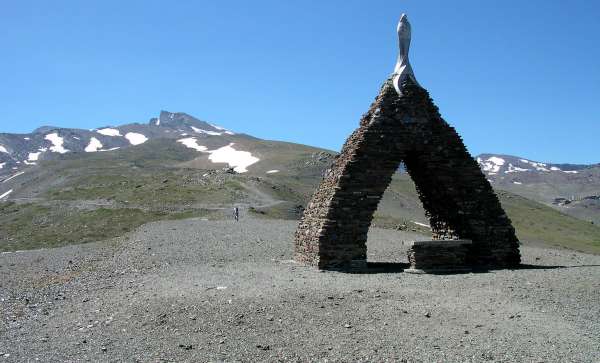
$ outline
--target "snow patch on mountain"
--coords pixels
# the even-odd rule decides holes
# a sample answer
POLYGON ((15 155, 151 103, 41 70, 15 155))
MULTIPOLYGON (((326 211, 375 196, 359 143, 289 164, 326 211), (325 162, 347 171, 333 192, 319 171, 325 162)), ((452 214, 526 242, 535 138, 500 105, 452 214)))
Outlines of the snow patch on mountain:
POLYGON ((6 192, 1 195, 0 196, 0 200, 6 197, 14 191, 12 189, 6 192))
POLYGON ((277 173, 280 171, 278 170, 274 169, 276 170, 270 170, 265 173, 269 174, 277 173))
POLYGON ((6 164, 5 161, 4 163, 0 163, 0 169, 3 169, 6 164))
POLYGON ((96 132, 106 136, 112 136, 114 137, 118 136, 122 136, 119 130, 118 129, 108 128, 103 128, 105 129, 100 129, 96 131, 96 132))
POLYGON ((213 124, 209 124, 209 125, 218 130, 226 131, 226 129, 220 126, 213 124))
POLYGON ((84 150, 86 152, 96 152, 100 150, 103 146, 102 144, 97 138, 93 137, 92 136, 89 143, 84 150))
POLYGON ((232 147, 234 143, 228 145, 209 152, 212 154, 208 158, 215 163, 226 163, 233 167, 235 172, 242 173, 247 172, 247 167, 259 161, 260 159, 255 157, 249 152, 236 150, 232 147))
POLYGON ((184 138, 186 139, 181 139, 176 141, 184 145, 189 148, 202 152, 208 151, 207 147, 200 145, 198 145, 197 140, 196 138, 184 138))
POLYGON ((148 139, 145 135, 138 133, 130 132, 125 135, 125 136, 129 141, 132 145, 139 145, 145 143, 148 139))
POLYGON ((213 150, 209 150, 204 146, 198 144, 196 138, 185 138, 185 139, 176 140, 187 147, 201 152, 210 154, 208 159, 215 163, 226 163, 231 167, 233 167, 235 172, 242 173, 247 172, 247 167, 259 161, 260 159, 253 156, 250 152, 237 150, 233 148, 234 143, 230 143, 229 145, 213 150))
POLYGON ((493 156, 484 161, 480 158, 477 159, 478 163, 482 166, 483 170, 489 173, 497 173, 499 172, 501 167, 505 164, 505 160, 501 158, 493 156))
POLYGON ((28 161, 38 161, 40 154, 44 151, 40 151, 38 152, 33 152, 28 154, 28 161))
POLYGON ((516 167, 511 163, 509 163, 508 168, 504 173, 509 174, 507 173, 523 172, 528 171, 531 169, 519 168, 521 167, 516 167))
POLYGON ((200 129, 193 126, 189 126, 193 129, 194 132, 199 133, 206 134, 214 136, 219 136, 223 134, 225 132, 218 132, 207 130, 200 129))
POLYGON ((9 153, 7 149, 2 145, 0 145, 0 152, 7 153, 9 153))
POLYGON ((520 159, 520 161, 526 164, 532 165, 537 171, 542 171, 546 172, 551 171, 547 168, 547 164, 538 162, 536 162, 524 159, 520 159))
POLYGON ((223 134, 234 135, 236 134, 230 131, 225 128, 218 125, 213 124, 209 124, 209 125, 218 130, 221 130, 223 134))
POLYGON ((49 141, 54 145, 50 147, 50 151, 59 153, 63 154, 69 152, 69 150, 68 150, 63 147, 64 141, 64 139, 57 134, 59 133, 56 133, 46 134, 45 139, 49 141))
POLYGON ((10 177, 4 180, 3 179, 3 183, 8 182, 8 181, 21 175, 25 173, 23 172, 19 172, 10 177))

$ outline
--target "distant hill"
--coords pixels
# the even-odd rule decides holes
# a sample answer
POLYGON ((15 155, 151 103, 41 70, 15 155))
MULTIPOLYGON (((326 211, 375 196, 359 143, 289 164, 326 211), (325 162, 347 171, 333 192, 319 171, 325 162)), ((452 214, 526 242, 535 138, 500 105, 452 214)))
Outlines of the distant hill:
POLYGON ((477 157, 477 161, 495 189, 505 190, 545 204, 570 215, 589 221, 600 224, 600 164, 587 165, 571 164, 556 164, 532 161, 521 157, 495 154, 482 154, 477 157))
POLYGON ((89 130, 43 126, 28 134, 14 134, 0 133, 0 176, 11 174, 31 165, 35 165, 42 160, 60 159, 61 155, 112 151, 142 144, 148 141, 158 139, 174 139, 197 138, 206 139, 212 148, 216 149, 227 145, 232 141, 226 136, 236 136, 236 139, 253 139, 243 134, 238 135, 219 126, 202 121, 184 113, 173 113, 161 110, 159 117, 153 118, 146 124, 135 123, 118 126, 105 126, 89 130), (207 138, 210 136, 224 136, 221 138, 207 138))

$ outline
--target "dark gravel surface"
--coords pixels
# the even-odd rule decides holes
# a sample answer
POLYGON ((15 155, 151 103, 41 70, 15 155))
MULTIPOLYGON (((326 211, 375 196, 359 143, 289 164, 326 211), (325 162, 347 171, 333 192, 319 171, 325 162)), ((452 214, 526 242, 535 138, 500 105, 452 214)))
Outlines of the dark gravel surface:
MULTIPOLYGON (((480 362, 484 361, 527 362, 600 362, 600 256, 534 247, 522 247, 526 269, 455 275, 415 275, 393 271, 364 274, 323 272, 291 263, 294 222, 244 219, 240 222, 193 220, 150 223, 121 239, 54 249, 1 254, 0 259, 0 362, 60 361, 141 362, 176 361, 337 361, 480 362)), ((373 229, 369 237, 370 261, 395 262, 406 260, 402 240, 413 240, 419 236, 394 231, 373 229)))

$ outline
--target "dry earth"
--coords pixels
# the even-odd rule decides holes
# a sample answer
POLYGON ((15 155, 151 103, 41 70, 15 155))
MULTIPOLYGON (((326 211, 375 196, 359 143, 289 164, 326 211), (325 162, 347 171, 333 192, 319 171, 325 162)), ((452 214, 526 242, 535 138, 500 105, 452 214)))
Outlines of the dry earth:
MULTIPOLYGON (((192 220, 151 223, 122 238, 97 243, 0 255, 0 362, 119 361, 336 361, 479 362, 483 361, 558 362, 600 362, 600 256, 534 247, 522 247, 524 269, 453 275, 415 275, 399 272, 400 263, 385 270, 366 274, 323 272, 291 263, 294 222, 252 219, 248 217, 239 222, 192 220)), ((369 235, 370 261, 402 262, 405 253, 401 240, 412 240, 419 236, 375 228, 369 235)))

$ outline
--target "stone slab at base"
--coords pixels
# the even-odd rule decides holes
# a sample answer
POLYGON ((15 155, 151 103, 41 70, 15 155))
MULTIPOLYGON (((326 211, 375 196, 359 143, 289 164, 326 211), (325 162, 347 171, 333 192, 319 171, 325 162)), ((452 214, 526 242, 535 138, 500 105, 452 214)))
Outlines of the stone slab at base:
POLYGON ((467 265, 468 248, 473 242, 469 240, 430 240, 426 241, 416 241, 411 243, 407 252, 410 268, 403 271, 409 273, 425 274, 427 273, 436 274, 462 273, 471 271, 470 266, 467 265))
POLYGON ((465 239, 460 239, 456 240, 432 240, 414 241, 405 243, 410 247, 453 247, 467 245, 471 245, 473 241, 465 239))

